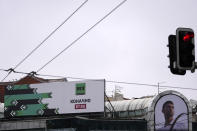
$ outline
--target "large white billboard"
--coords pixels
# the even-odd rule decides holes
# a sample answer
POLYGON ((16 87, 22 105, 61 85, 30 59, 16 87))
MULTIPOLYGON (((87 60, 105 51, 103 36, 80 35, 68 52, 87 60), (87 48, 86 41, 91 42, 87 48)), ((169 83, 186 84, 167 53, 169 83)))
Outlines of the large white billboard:
POLYGON ((155 131, 188 131, 189 129, 189 118, 188 120, 189 112, 188 107, 186 103, 180 96, 172 94, 168 94, 170 95, 165 95, 160 98, 157 102, 155 106, 155 131))
POLYGON ((62 82, 57 82, 37 84, 23 85, 15 85, 6 87, 5 92, 5 113, 4 113, 6 117, 28 116, 43 115, 53 115, 60 114, 77 113, 100 112, 104 112, 104 100, 105 80, 90 80, 88 81, 84 81, 62 82))

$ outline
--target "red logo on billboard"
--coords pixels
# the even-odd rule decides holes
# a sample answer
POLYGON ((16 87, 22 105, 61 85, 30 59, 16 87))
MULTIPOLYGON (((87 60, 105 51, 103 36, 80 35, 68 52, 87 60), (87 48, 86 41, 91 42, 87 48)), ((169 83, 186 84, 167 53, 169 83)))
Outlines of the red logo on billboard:
POLYGON ((75 109, 86 109, 86 104, 75 104, 75 109))

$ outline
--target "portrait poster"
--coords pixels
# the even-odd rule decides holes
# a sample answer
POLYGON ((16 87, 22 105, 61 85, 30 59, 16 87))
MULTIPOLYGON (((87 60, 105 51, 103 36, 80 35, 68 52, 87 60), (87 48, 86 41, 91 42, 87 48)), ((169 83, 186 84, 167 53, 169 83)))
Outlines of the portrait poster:
POLYGON ((170 95, 165 95, 160 98, 157 102, 155 106, 155 122, 154 128, 155 126, 155 131, 188 131, 189 129, 188 112, 188 107, 184 100, 179 96, 178 95, 168 94, 170 95))

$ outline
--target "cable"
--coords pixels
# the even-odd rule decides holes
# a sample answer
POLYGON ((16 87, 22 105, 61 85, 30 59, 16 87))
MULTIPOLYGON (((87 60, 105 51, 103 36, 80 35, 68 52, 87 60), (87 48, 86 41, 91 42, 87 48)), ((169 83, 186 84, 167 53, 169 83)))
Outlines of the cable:
POLYGON ((61 76, 51 75, 40 74, 36 74, 36 75, 43 76, 52 77, 65 78, 65 76, 61 76))
MULTIPOLYGON (((155 84, 151 84, 137 83, 129 82, 117 81, 105 80, 105 82, 112 83, 124 84, 131 85, 147 86, 156 87, 158 86, 157 84, 153 85, 155 84)), ((81 78, 77 77, 61 76, 45 75, 39 74, 37 75, 44 76, 58 77, 67 78, 74 79, 89 80, 93 80, 97 81, 99 80, 91 79, 83 78, 79 77, 81 78)), ((180 89, 195 90, 197 90, 197 89, 193 88, 186 88, 182 87, 168 86, 160 86, 161 87, 171 88, 180 89)))
POLYGON ((65 48, 58 54, 49 61, 36 71, 37 72, 41 71, 44 67, 45 67, 55 59, 65 51, 68 49, 79 40, 84 36, 91 30, 106 18, 111 14, 123 4, 128 0, 125 0, 120 3, 114 8, 106 15, 96 23, 92 26, 86 31, 76 39, 70 44, 65 48))
POLYGON ((127 82, 113 81, 106 81, 112 83, 125 84, 138 85, 145 86, 149 86, 156 87, 158 86, 153 84, 149 84, 135 83, 127 82))
MULTIPOLYGON (((126 84, 130 85, 134 85, 149 86, 156 87, 159 85, 149 84, 136 83, 126 82, 121 82, 123 81, 119 82, 121 81, 116 81, 106 80, 106 82, 111 83, 126 84)), ((65 76, 59 76, 51 75, 37 74, 37 75, 41 76, 56 77, 60 77, 64 78, 67 77, 65 78, 75 79, 90 80, 94 80, 96 79, 91 79, 79 77, 75 77, 65 76)), ((98 81, 97 79, 96 81, 98 81)))
POLYGON ((2 82, 13 72, 15 72, 14 69, 11 68, 7 70, 3 70, 6 71, 9 73, 0 81, 2 82))
MULTIPOLYGON (((101 80, 95 79, 91 79, 79 77, 75 77, 63 76, 50 75, 42 74, 38 74, 35 72, 31 72, 29 73, 17 71, 12 71, 15 73, 17 73, 29 75, 33 74, 31 75, 44 76, 52 77, 67 78, 73 79, 84 80, 88 80, 99 81, 101 80)), ((137 83, 131 82, 115 81, 109 80, 105 80, 106 82, 111 83, 125 84, 129 85, 133 85, 146 86, 156 87, 158 86, 157 84, 153 85, 155 84, 151 84, 137 83)), ((159 86, 162 87, 171 88, 180 89, 193 90, 197 90, 197 89, 193 88, 178 87, 172 86, 159 86)), ((10 70, 1 69, 0 70, 4 71, 8 71, 10 70)))
POLYGON ((197 89, 193 88, 188 88, 180 87, 168 86, 159 86, 161 87, 174 88, 184 89, 197 90, 197 89))
MULTIPOLYGON (((104 93, 104 94, 107 99, 107 100, 112 108, 113 109, 113 113, 117 114, 116 113, 114 106, 111 104, 111 102, 105 92, 104 93)), ((107 107, 107 106, 106 105, 106 107, 107 107)))
POLYGON ((62 26, 77 12, 88 0, 87 0, 81 4, 69 17, 65 20, 54 30, 37 46, 35 47, 37 48, 35 48, 21 61, 16 65, 14 69, 15 69, 25 61, 32 53, 36 50, 47 40, 62 26))
MULTIPOLYGON (((44 42, 48 40, 55 32, 69 20, 78 10, 86 4, 88 0, 87 0, 81 4, 70 16, 65 19, 67 20, 65 20, 56 28, 45 38, 42 42, 38 45, 24 58, 12 69, 15 69, 19 66, 32 54, 42 45, 44 44, 44 42)), ((12 72, 11 72, 7 74, 1 81, 1 82, 5 80, 12 72)))
MULTIPOLYGON (((156 84, 151 84, 137 83, 130 82, 116 81, 106 80, 106 82, 111 83, 125 84, 130 85, 134 85, 145 86, 158 87, 158 85, 156 84)), ((159 86, 162 87, 171 88, 180 89, 195 90, 197 90, 197 89, 193 88, 186 88, 182 87, 168 86, 159 86)), ((67 77, 65 78, 76 79, 91 80, 95 80, 93 79, 82 78, 76 77, 67 77)), ((43 76, 51 76, 49 75, 40 75, 43 76)))
MULTIPOLYGON (((106 82, 111 83, 125 84, 130 85, 134 85, 145 86, 158 87, 158 85, 157 84, 153 85, 155 84, 151 84, 137 83, 130 82, 116 81, 106 80, 106 82)), ((195 90, 197 90, 197 89, 193 88, 178 87, 172 86, 159 86, 162 87, 171 88, 180 89, 195 90)), ((76 79, 91 80, 95 80, 93 79, 82 78, 72 77, 67 77, 66 78, 76 79)))
POLYGON ((0 81, 2 82, 12 73, 10 72, 0 81))
POLYGON ((6 71, 8 70, 2 69, 0 69, 2 71, 6 71))

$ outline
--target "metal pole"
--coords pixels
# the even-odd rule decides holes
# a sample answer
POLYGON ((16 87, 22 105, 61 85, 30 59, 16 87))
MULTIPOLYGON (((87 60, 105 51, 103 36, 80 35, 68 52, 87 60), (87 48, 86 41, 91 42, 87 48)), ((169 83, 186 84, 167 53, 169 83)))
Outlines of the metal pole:
POLYGON ((167 83, 164 81, 162 82, 158 82, 158 94, 161 92, 159 91, 160 89, 160 84, 167 83))

